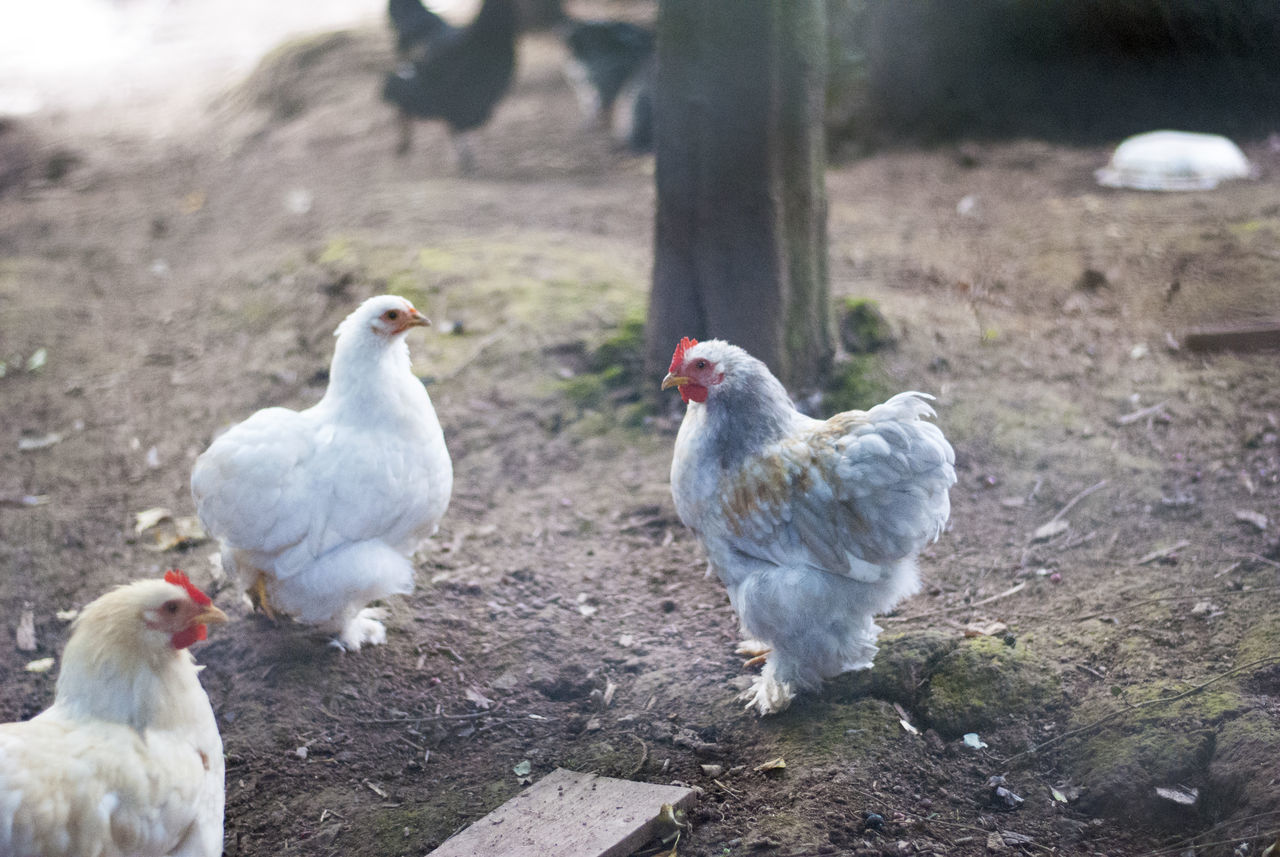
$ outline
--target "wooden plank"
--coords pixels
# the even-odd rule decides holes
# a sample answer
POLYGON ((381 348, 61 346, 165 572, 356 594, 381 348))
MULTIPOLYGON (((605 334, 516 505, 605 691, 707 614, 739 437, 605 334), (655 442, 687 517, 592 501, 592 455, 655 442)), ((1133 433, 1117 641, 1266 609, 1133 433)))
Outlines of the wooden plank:
POLYGON ((435 849, 428 857, 626 857, 657 833, 656 817, 664 803, 686 809, 696 798, 691 788, 650 784, 574 772, 559 768, 435 849))
POLYGON ((1243 351, 1253 351, 1280 348, 1280 320, 1271 320, 1249 324, 1199 327, 1188 330, 1185 335, 1183 344, 1188 350, 1200 352, 1225 349, 1243 351))

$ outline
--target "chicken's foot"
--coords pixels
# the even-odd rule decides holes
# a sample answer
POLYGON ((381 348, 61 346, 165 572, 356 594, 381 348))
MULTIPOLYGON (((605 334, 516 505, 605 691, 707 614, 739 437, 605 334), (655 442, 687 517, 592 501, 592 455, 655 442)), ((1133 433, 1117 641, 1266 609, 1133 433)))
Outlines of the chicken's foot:
POLYGON ((743 664, 744 669, 760 665, 766 662, 771 649, 765 642, 755 639, 741 641, 735 649, 735 654, 751 656, 743 664))
POLYGON ((246 592, 255 611, 260 611, 272 622, 276 622, 276 616, 267 596, 265 575, 260 571, 254 583, 246 592))

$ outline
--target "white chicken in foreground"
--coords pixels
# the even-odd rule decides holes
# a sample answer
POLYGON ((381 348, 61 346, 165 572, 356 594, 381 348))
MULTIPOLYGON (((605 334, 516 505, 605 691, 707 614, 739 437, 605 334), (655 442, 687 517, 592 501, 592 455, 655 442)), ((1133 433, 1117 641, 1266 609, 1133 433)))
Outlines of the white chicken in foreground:
POLYGON ((935 415, 924 394, 906 391, 866 412, 848 411, 821 422, 796 411, 784 388, 765 365, 740 348, 719 340, 699 342, 685 338, 677 349, 661 388, 677 387, 688 407, 676 440, 671 475, 673 497, 680 519, 697 534, 750 639, 738 651, 764 658, 764 669, 742 698, 763 716, 787 709, 797 691, 817 689, 825 678, 871 666, 880 629, 871 618, 919 589, 915 555, 940 534, 950 515, 948 488, 956 481, 953 450, 937 426, 921 418, 935 415))
POLYGON ((412 373, 405 333, 429 322, 404 298, 388 295, 367 299, 338 326, 327 391, 318 404, 300 413, 280 407, 263 409, 217 438, 196 462, 190 483, 201 523, 221 542, 223 568, 238 575, 254 604, 270 617, 279 612, 338 635, 334 643, 348 651, 386 640, 381 611, 364 605, 391 594, 413 592, 414 569, 409 557, 436 529, 450 501, 453 469, 438 420, 424 385, 412 373))
POLYGON ((0 854, 11 857, 163 857, 219 857, 223 847, 224 753, 213 713, 188 646, 206 636, 206 624, 225 622, 227 617, 179 571, 169 571, 163 580, 136 581, 107 593, 84 608, 65 647, 53 705, 29 721, 0 724, 0 854))

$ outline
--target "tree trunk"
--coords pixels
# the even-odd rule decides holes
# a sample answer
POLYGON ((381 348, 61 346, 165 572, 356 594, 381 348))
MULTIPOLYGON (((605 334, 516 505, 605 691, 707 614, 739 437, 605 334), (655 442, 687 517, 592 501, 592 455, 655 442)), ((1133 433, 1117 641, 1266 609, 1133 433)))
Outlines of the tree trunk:
POLYGON ((818 387, 832 357, 827 280, 823 118, 826 58, 825 8, 822 0, 746 0, 729 4, 707 0, 662 0, 659 7, 656 154, 657 192, 655 266, 648 325, 647 360, 651 372, 663 371, 680 336, 727 339, 764 361, 790 389, 818 387))

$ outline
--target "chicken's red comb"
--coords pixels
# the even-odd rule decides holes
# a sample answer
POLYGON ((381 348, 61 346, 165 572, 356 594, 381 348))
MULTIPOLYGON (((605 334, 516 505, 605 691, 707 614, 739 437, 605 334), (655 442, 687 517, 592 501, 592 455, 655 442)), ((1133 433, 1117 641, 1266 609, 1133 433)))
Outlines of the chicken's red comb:
POLYGON ((207 606, 212 604, 212 599, 192 583, 185 573, 177 569, 169 569, 164 576, 164 580, 168 583, 183 587, 194 602, 200 606, 207 606))
POLYGON ((671 364, 669 368, 669 372, 673 373, 677 371, 683 362, 686 351, 690 348, 698 344, 698 340, 687 337, 683 337, 675 350, 671 364))

